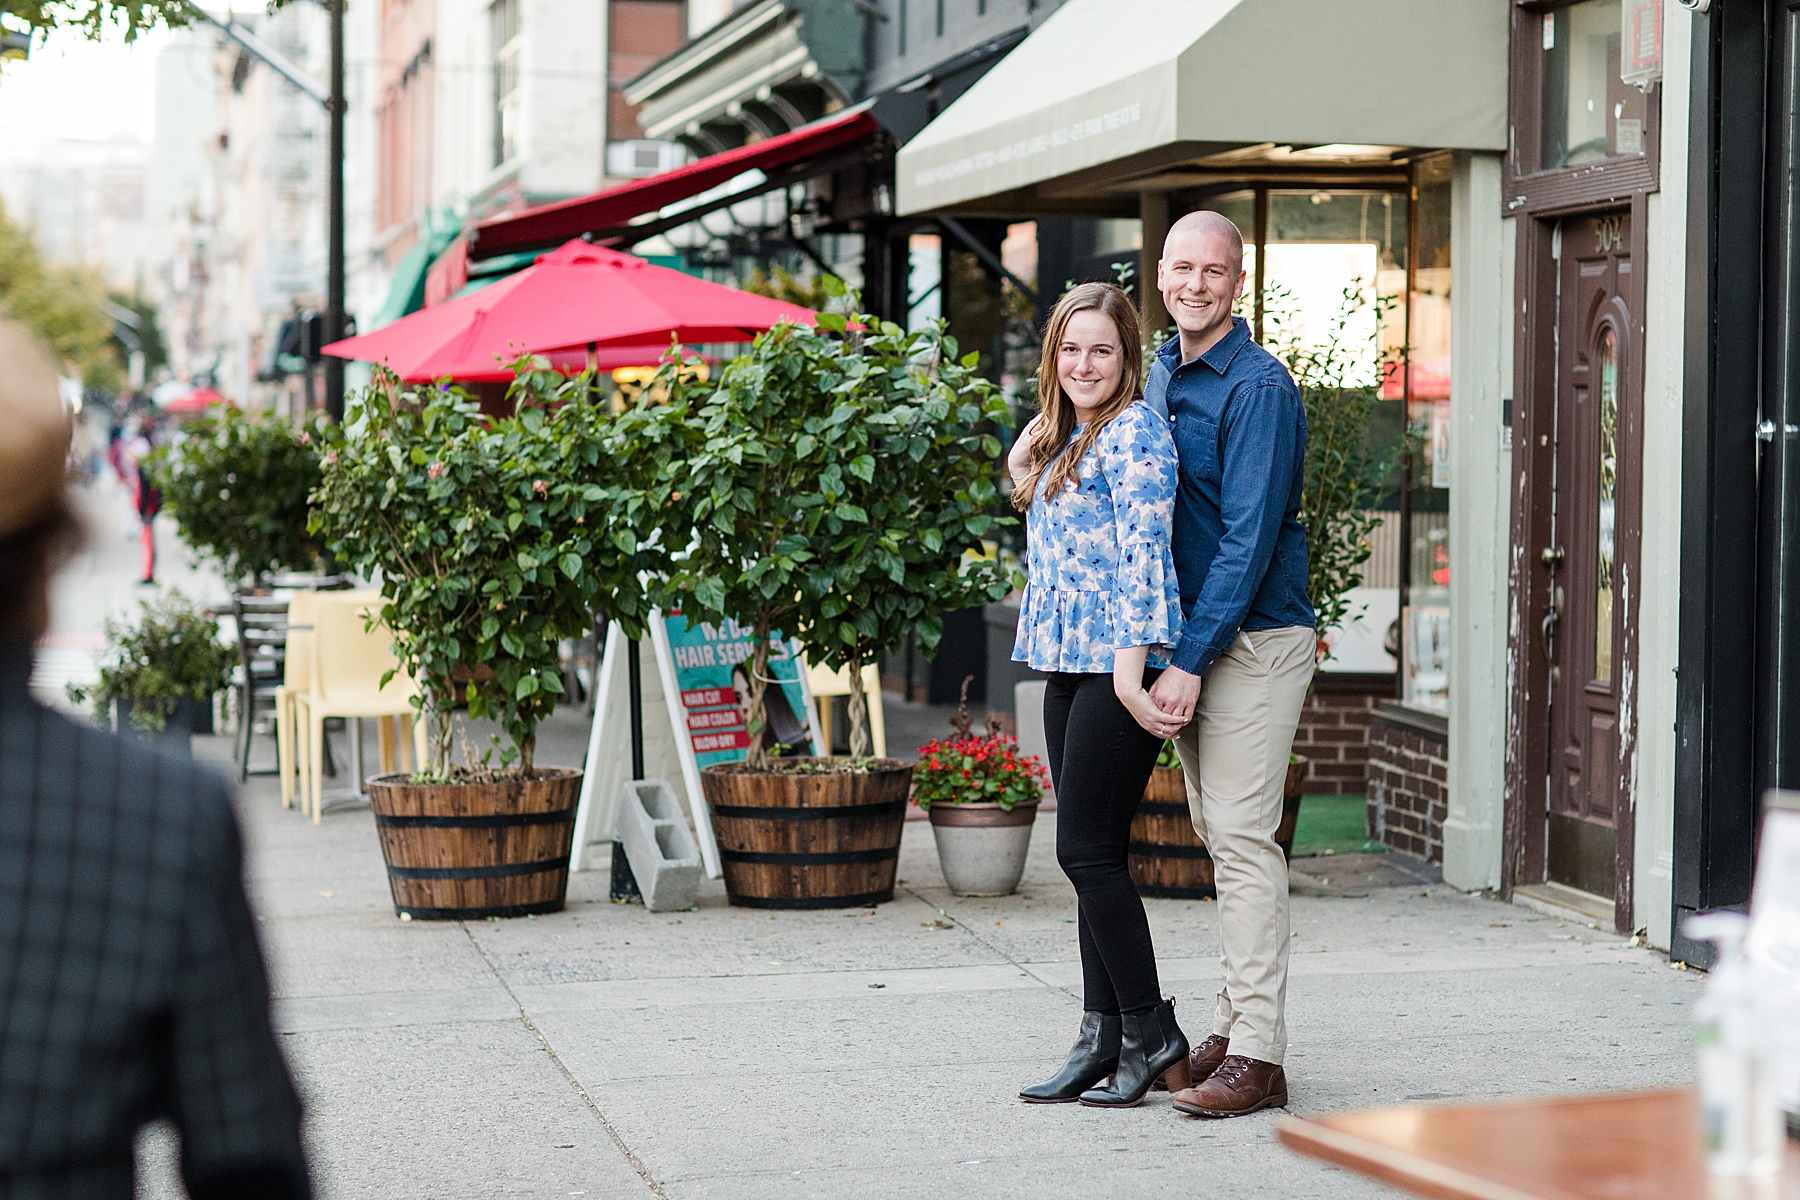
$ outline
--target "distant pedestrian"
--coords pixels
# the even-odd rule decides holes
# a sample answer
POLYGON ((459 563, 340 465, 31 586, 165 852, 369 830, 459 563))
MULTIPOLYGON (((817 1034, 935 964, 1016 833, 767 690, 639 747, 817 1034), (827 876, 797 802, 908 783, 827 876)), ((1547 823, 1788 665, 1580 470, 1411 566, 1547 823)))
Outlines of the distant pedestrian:
POLYGON ((300 1105, 270 1025, 268 984, 243 883, 240 835, 226 787, 214 774, 41 706, 28 693, 32 646, 49 625, 49 576, 79 536, 62 475, 70 428, 49 362, 19 327, 0 322, 0 576, 8 585, 0 594, 0 1196, 13 1200, 131 1200, 135 1191, 134 1138, 145 1123, 168 1117, 180 1135, 182 1176, 194 1200, 248 1197, 301 1200, 311 1195, 300 1138, 300 1105))
POLYGON ((1092 282, 1072 289, 1060 300, 1048 321, 1039 378, 1041 413, 1027 425, 1009 455, 1014 505, 1028 513, 1028 580, 1012 657, 1048 674, 1043 717, 1058 810, 1057 859, 1077 892, 1084 1014, 1076 1044, 1058 1075, 1019 1093, 1027 1102, 1117 1107, 1137 1105, 1164 1073, 1171 1090, 1187 1086, 1189 1045, 1175 1019, 1173 1001, 1162 998, 1149 924, 1127 866, 1129 829, 1164 741, 1179 725, 1156 710, 1148 692, 1180 630, 1180 610, 1170 543, 1178 461, 1168 427, 1141 401, 1141 344, 1137 313, 1121 289, 1092 282))
POLYGON ((128 439, 124 452, 138 518, 143 552, 141 585, 154 585, 157 558, 154 523, 163 499, 149 468, 148 461, 154 450, 157 429, 154 419, 146 414, 139 421, 135 434, 128 439))
POLYGON ((1307 593, 1308 551, 1298 519, 1307 431, 1299 390, 1282 364, 1253 341, 1248 323, 1231 312, 1245 285, 1242 236, 1230 220, 1214 212, 1197 211, 1172 224, 1158 265, 1158 288, 1179 332, 1158 350, 1145 393, 1172 431, 1181 466, 1174 521, 1174 558, 1185 621, 1170 663, 1150 690, 1155 705, 1181 729, 1174 740, 1182 763, 1193 823, 1214 865, 1224 983, 1217 996, 1212 1034, 1194 1048, 1190 1066, 1196 1085, 1175 1097, 1175 1109, 1192 1116, 1229 1117, 1287 1104, 1285 1003, 1289 950, 1289 878, 1285 857, 1276 840, 1292 743, 1316 664, 1315 617, 1307 593))

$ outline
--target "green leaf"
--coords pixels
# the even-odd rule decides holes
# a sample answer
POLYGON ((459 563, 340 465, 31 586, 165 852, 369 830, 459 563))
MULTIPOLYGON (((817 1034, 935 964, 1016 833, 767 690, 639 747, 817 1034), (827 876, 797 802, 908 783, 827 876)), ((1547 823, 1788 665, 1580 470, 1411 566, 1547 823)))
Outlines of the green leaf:
POLYGON ((847 328, 847 322, 845 317, 838 313, 825 312, 817 314, 817 324, 819 328, 837 332, 844 332, 847 328))

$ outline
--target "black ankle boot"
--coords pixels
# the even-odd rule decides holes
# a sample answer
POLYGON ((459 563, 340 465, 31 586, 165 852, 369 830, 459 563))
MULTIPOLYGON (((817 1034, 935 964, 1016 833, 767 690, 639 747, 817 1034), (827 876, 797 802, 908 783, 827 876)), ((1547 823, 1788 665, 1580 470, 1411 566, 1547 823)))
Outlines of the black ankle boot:
POLYGON ((1189 1086, 1189 1044, 1175 1020, 1173 1000, 1166 1000, 1147 1013, 1123 1015, 1119 1059, 1110 1086, 1093 1088, 1080 1094, 1079 1101, 1086 1106, 1123 1107, 1140 1104, 1157 1077, 1166 1077, 1171 1093, 1189 1086))
POLYGON ((1119 1062, 1121 1043, 1121 1016, 1088 1011, 1084 1013, 1078 1037, 1063 1068, 1052 1080, 1020 1090, 1021 1099, 1033 1103, 1061 1103, 1075 1101, 1083 1092, 1114 1072, 1119 1062))

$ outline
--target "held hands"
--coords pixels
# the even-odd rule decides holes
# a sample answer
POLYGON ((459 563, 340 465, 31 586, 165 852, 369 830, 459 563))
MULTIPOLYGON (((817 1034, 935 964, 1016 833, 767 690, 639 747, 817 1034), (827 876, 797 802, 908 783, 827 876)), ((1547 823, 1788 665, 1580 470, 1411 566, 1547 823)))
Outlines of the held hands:
POLYGON ((1135 720, 1148 732, 1157 737, 1166 739, 1174 736, 1184 724, 1159 710, 1151 698, 1152 694, 1140 686, 1128 691, 1116 690, 1117 697, 1135 720))
POLYGON ((1201 691, 1202 677, 1171 666, 1165 669, 1147 694, 1157 711, 1178 729, 1186 725, 1193 717, 1201 691))

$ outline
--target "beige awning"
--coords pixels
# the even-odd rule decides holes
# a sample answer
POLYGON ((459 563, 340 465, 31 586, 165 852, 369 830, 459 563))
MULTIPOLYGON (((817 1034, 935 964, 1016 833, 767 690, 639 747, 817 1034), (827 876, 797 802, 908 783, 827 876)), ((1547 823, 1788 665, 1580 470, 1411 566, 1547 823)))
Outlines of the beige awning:
POLYGON ((1184 143, 1214 151, 1230 145, 1358 145, 1499 150, 1506 149, 1509 3, 1505 0, 1070 0, 900 151, 896 167, 899 211, 914 213, 964 204, 1184 143))

